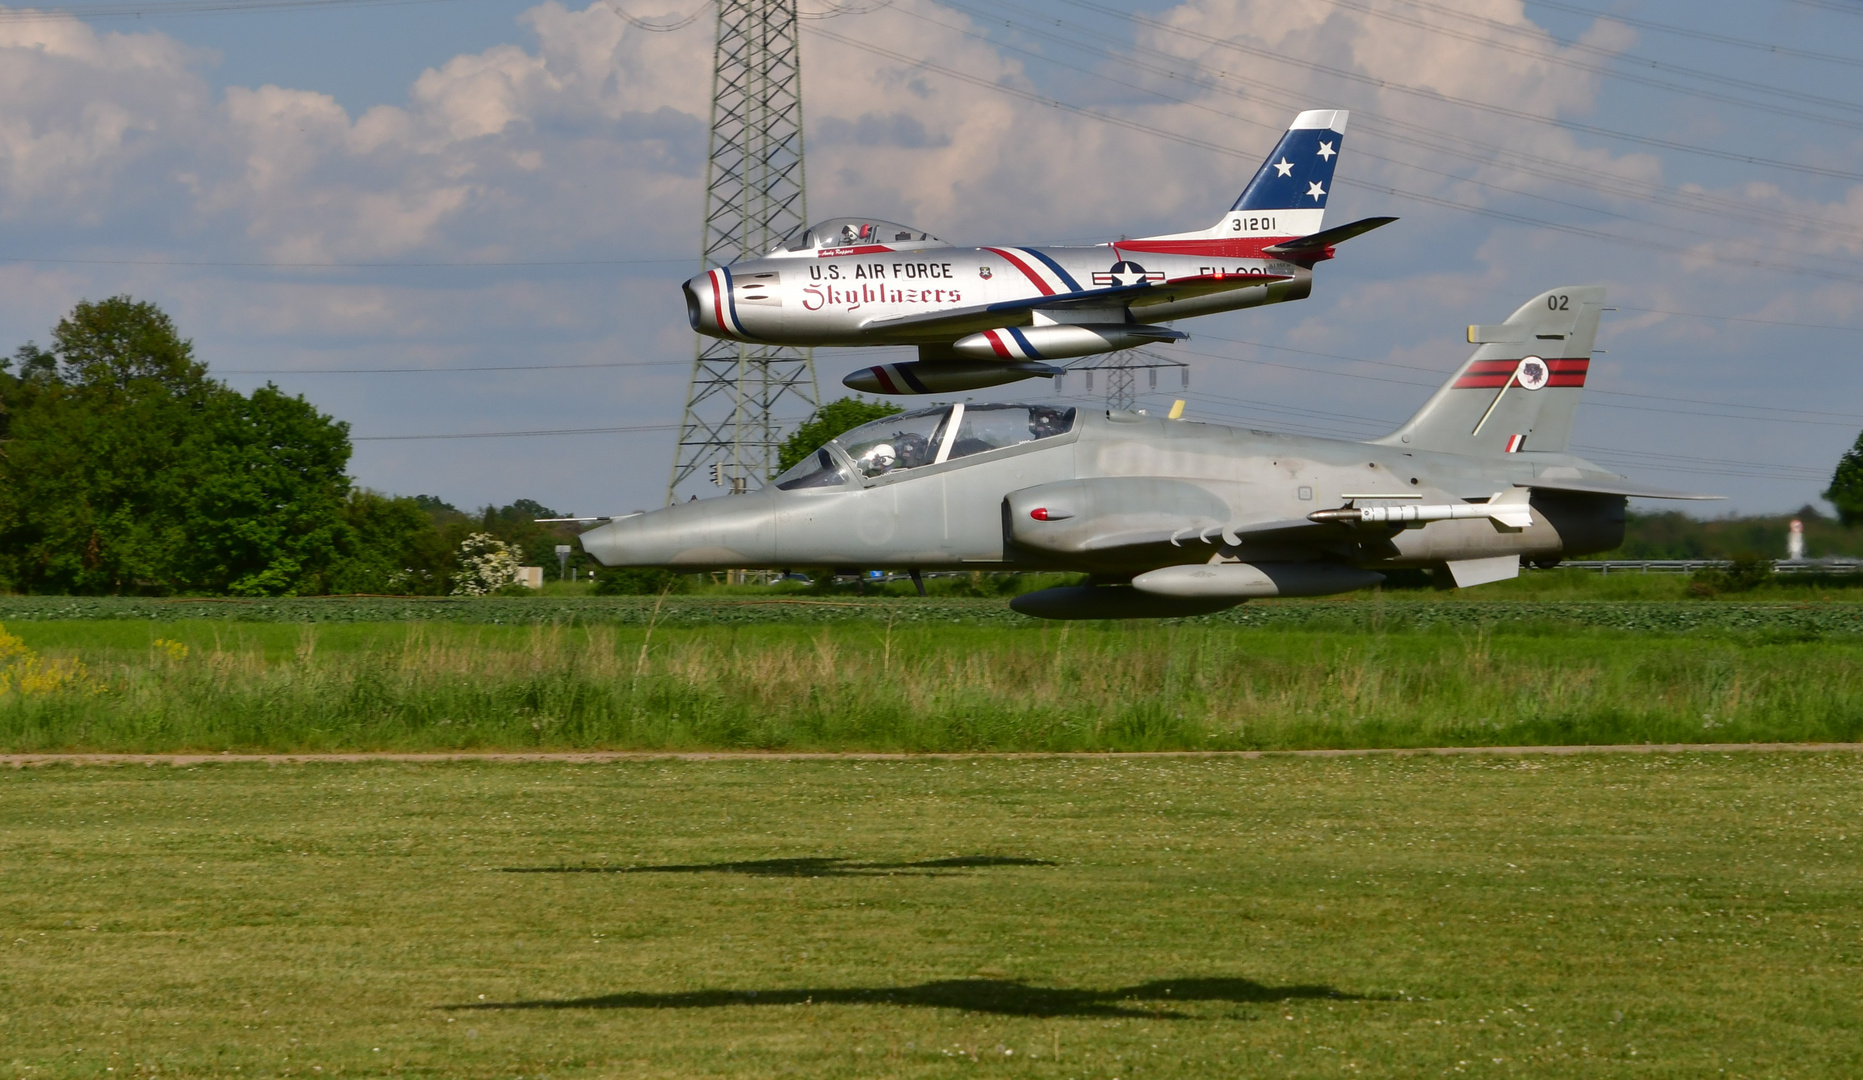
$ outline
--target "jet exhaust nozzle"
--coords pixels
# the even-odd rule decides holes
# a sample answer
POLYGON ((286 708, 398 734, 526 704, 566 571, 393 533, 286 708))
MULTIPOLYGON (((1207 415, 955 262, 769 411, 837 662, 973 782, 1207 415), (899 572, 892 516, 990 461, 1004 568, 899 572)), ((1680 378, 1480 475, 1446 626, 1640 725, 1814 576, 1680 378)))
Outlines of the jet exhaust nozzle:
POLYGON ((1186 617, 1214 613, 1241 603, 1241 597, 1179 597, 1156 595, 1125 586, 1071 586, 1046 589, 1012 598, 1009 606, 1019 613, 1039 618, 1061 620, 1153 618, 1186 617))
POLYGON ((881 365, 857 370, 843 379, 844 385, 857 391, 893 395, 914 395, 947 393, 995 386, 1040 377, 1050 377, 1062 374, 1062 368, 1035 362, 940 361, 918 361, 881 365))
POLYGON ((1147 595, 1174 598, 1224 598, 1234 601, 1257 598, 1333 595, 1374 585, 1384 580, 1384 574, 1334 563, 1307 562, 1255 564, 1241 562, 1174 565, 1135 576, 1131 587, 1147 595))
POLYGON ((985 360, 1036 360, 1069 358, 1128 349, 1157 342, 1184 340, 1188 335, 1166 327, 1141 324, 1063 324, 994 329, 960 338, 950 348, 959 356, 985 360))

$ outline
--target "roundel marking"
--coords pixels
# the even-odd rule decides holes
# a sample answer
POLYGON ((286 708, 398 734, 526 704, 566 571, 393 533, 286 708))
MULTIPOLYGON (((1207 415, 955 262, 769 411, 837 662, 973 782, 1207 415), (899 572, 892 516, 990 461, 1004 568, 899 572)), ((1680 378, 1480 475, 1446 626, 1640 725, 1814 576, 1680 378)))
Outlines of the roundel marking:
POLYGON ((1523 388, 1530 391, 1535 391, 1546 386, 1550 378, 1550 365, 1543 359, 1536 356, 1527 356, 1520 361, 1516 371, 1516 381, 1523 388))

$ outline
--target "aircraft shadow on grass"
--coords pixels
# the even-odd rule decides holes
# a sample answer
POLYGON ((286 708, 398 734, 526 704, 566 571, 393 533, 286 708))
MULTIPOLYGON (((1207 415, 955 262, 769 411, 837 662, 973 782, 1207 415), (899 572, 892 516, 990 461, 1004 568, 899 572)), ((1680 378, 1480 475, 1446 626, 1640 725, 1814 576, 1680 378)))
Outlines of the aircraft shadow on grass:
POLYGON ((626 874, 731 873, 755 876, 784 877, 931 876, 978 868, 1018 866, 1027 867, 1057 865, 1050 861, 1024 857, 979 855, 904 862, 863 862, 837 857, 807 857, 709 863, 641 866, 569 865, 550 867, 506 867, 504 873, 593 873, 626 874))
POLYGON ((1053 1018, 1057 1017, 1186 1019, 1185 1015, 1168 1009, 1171 1004, 1198 1002, 1265 1004, 1300 999, 1365 1000, 1322 985, 1272 986, 1240 978, 1190 978, 1157 981, 1108 990, 1044 987, 1006 979, 966 979, 934 981, 911 986, 867 988, 801 988, 757 991, 716 989, 668 993, 621 993, 572 999, 474 1003, 439 1007, 446 1011, 487 1010, 696 1009, 751 1005, 883 1004, 904 1007, 943 1008, 1011 1016, 1053 1018))

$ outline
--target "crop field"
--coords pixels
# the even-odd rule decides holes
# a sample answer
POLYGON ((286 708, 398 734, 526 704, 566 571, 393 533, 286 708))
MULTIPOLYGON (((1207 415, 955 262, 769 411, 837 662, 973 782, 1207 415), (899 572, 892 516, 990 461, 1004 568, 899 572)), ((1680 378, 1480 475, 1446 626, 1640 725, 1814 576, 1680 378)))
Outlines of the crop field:
POLYGON ((37 768, 0 771, 0 898, 6 953, 0 981, 0 1076, 21 1077, 237 1076, 686 1077, 1020 1076, 1065 1078, 1261 1076, 1836 1077, 1863 1075, 1863 757, 1852 753, 1694 754, 1517 758, 773 760, 694 763, 37 768))
POLYGON ((224 751, 516 749, 721 749, 886 751, 1256 749, 1661 742, 1856 741, 1863 732, 1863 604, 1365 600, 1250 604, 1225 618, 1146 623, 1043 623, 1009 613, 1000 600, 739 600, 699 597, 681 600, 275 601, 254 605, 18 598, 0 606, 0 751, 224 751), (396 605, 444 614, 385 621, 396 605))

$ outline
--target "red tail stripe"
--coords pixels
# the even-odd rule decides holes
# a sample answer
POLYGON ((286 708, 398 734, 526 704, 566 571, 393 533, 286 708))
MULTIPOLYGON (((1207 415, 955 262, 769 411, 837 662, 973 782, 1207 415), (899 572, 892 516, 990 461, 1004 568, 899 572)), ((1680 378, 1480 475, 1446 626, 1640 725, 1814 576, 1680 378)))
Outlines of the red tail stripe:
POLYGON ((1038 289, 1042 295, 1054 295, 1055 290, 1049 286, 1043 278, 1026 262, 1007 250, 994 248, 984 249, 1004 258, 1023 273, 1038 289))

